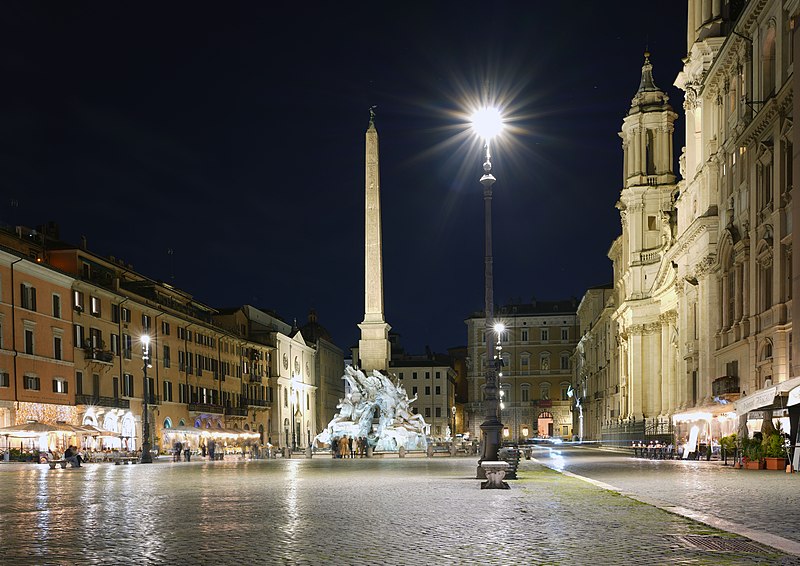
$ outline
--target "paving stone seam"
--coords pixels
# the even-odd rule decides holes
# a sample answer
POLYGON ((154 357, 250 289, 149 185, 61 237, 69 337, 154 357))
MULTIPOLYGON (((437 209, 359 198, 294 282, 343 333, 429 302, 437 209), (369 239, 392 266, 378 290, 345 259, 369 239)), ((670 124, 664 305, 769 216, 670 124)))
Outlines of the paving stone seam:
POLYGON ((800 543, 777 535, 753 529, 743 525, 690 509, 672 504, 655 498, 646 497, 591 478, 560 469, 536 458, 531 459, 537 463, 560 473, 565 476, 575 478, 600 488, 613 491, 631 499, 656 507, 665 511, 697 521, 718 529, 742 536, 785 553, 800 557, 800 543))

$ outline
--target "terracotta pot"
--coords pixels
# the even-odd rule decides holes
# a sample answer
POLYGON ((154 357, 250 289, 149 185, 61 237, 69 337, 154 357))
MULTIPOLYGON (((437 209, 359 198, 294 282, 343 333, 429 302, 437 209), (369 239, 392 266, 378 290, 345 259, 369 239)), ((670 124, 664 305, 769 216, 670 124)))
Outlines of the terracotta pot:
POLYGON ((744 464, 744 468, 748 470, 755 470, 764 469, 764 465, 759 461, 749 461, 745 463, 744 464))
POLYGON ((769 457, 764 458, 766 465, 766 470, 784 470, 786 466, 787 462, 786 458, 769 457))

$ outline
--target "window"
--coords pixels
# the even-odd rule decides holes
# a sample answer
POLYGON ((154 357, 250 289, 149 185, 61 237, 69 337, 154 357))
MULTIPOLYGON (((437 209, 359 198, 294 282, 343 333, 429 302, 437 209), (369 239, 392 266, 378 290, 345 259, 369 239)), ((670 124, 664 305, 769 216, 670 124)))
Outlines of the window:
POLYGON ((183 327, 179 327, 178 330, 178 338, 182 340, 185 339, 185 330, 183 327))
POLYGON ((540 399, 543 400, 549 400, 550 398, 550 384, 548 383, 542 383, 540 386, 540 399))
POLYGON ((135 392, 134 383, 134 375, 126 373, 123 374, 122 387, 122 396, 127 397, 133 397, 135 392))
POLYGON ((561 331, 561 340, 564 341, 568 341, 569 339, 569 330, 564 328, 562 328, 561 331))
POLYGON ((521 334, 521 341, 526 342, 529 340, 528 333, 528 329, 522 329, 521 334))
POLYGON ((426 407, 425 410, 425 417, 428 418, 431 416, 430 407, 426 407))
POLYGON ((119 356, 120 339, 119 335, 112 333, 110 338, 111 340, 111 351, 115 356, 119 356))
POLYGON ((9 373, 5 372, 0 372, 0 387, 4 387, 6 388, 10 387, 10 377, 9 373))
POLYGON ((162 334, 167 336, 170 335, 170 326, 169 322, 166 321, 162 321, 162 334))
POLYGON ((541 341, 548 341, 549 339, 549 329, 541 329, 541 341))
POLYGON ((131 359, 132 353, 132 337, 128 334, 123 334, 122 338, 123 344, 122 343, 124 357, 127 359, 131 359))
POLYGON ((34 355, 34 333, 32 329, 24 329, 25 349, 25 353, 30 355, 34 355))
POLYGON ((84 310, 84 296, 83 292, 75 290, 73 293, 73 307, 76 311, 81 312, 84 310))
POLYGON ((437 379, 441 379, 441 373, 440 371, 436 371, 435 374, 435 378, 437 379))
POLYGON ((417 372, 412 372, 412 379, 416 380, 417 378, 417 372))
POLYGON ((520 363, 521 369, 526 372, 529 368, 530 364, 530 355, 528 354, 522 354, 520 357, 520 363))
POLYGON ((403 372, 399 372, 398 377, 399 380, 403 380, 404 378, 404 376, 403 372))
POLYGON ((569 354, 567 353, 562 353, 560 357, 560 369, 563 370, 568 370, 569 368, 569 354))
POLYGON ((425 386, 425 395, 428 396, 430 395, 431 391, 431 387, 429 386, 425 386))
POLYGON ((90 313, 92 316, 99 317, 101 316, 101 299, 94 296, 90 296, 90 313))
POLYGON ((122 322, 126 323, 130 323, 131 321, 131 310, 124 307, 122 307, 121 310, 121 318, 122 322))
POLYGON ((83 376, 82 372, 78 371, 77 373, 76 371, 76 395, 82 395, 83 393, 83 376))
POLYGON ((284 407, 288 407, 288 391, 286 387, 284 387, 283 390, 283 397, 284 407))
POLYGON ((418 390, 417 386, 413 386, 412 389, 412 395, 415 396, 417 395, 418 391, 418 390))
POLYGON ((21 285, 21 306, 26 309, 33 311, 36 311, 36 289, 32 286, 23 282, 21 285))
POLYGON ((172 387, 172 383, 168 381, 163 381, 163 401, 168 402, 172 402, 173 400, 172 387))
POLYGON ((112 304, 111 309, 111 318, 112 322, 119 323, 120 321, 120 308, 118 304, 112 304))
POLYGON ((163 364, 165 368, 169 368, 170 366, 170 348, 168 345, 164 345, 163 348, 163 364))
POLYGON ((56 378, 52 380, 53 388, 53 393, 66 394, 68 393, 68 383, 65 379, 61 378, 56 378))
POLYGON ((148 333, 151 327, 151 316, 146 314, 142 314, 142 324, 143 330, 148 333))
POLYGON ((441 387, 439 386, 435 386, 435 390, 434 390, 436 395, 440 395, 441 393, 441 387))
POLYGON ((568 390, 569 392, 570 384, 568 383, 561 383, 561 400, 564 401, 568 401, 569 399, 568 390))
POLYGON ((427 371, 425 373, 425 378, 426 380, 430 379, 430 373, 431 372, 427 371))
POLYGON ((58 360, 62 360, 62 338, 59 336, 54 336, 53 341, 53 351, 54 349, 53 355, 54 359, 58 360))
POLYGON ((53 294, 52 298, 53 316, 55 318, 61 318, 61 300, 60 295, 53 294))
POLYGON ((523 386, 521 389, 521 401, 524 402, 528 402, 530 399, 530 388, 527 386, 523 386))
POLYGON ((441 407, 436 407, 435 410, 435 417, 439 418, 439 417, 443 416, 441 414, 441 407))
POLYGON ((40 390, 40 378, 36 376, 25 375, 23 379, 23 385, 24 389, 29 390, 40 390))
POLYGON ((545 371, 550 371, 550 354, 545 352, 545 353, 540 354, 540 370, 545 371))

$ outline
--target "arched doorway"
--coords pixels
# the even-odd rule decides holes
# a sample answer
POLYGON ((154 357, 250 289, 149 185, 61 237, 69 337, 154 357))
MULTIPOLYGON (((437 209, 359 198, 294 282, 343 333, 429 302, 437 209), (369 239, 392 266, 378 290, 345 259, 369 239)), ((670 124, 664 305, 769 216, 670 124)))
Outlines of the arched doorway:
POLYGON ((554 427, 552 414, 546 411, 544 411, 538 415, 537 427, 538 433, 540 437, 552 437, 554 427))

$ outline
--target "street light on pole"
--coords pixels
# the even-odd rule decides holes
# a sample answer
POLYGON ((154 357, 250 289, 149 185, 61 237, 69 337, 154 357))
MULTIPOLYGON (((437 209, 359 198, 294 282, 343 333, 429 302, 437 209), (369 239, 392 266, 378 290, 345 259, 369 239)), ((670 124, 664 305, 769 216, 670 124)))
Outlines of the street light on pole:
POLYGON ((487 346, 492 344, 487 352, 485 372, 485 399, 484 403, 485 419, 480 426, 482 433, 482 453, 478 464, 477 479, 485 479, 486 475, 480 464, 485 461, 497 461, 501 440, 501 433, 503 426, 500 420, 497 375, 500 363, 500 359, 496 349, 500 338, 499 330, 494 328, 493 273, 491 205, 493 185, 497 179, 492 174, 491 151, 490 142, 502 131, 503 121, 500 111, 493 107, 484 107, 473 114, 471 119, 473 129, 483 142, 484 152, 483 174, 479 180, 484 188, 485 240, 485 324, 487 346), (492 333, 496 339, 491 341, 492 333))
POLYGON ((141 336, 143 371, 143 408, 142 427, 143 435, 141 463, 152 463, 152 459, 150 439, 148 411, 148 401, 149 391, 147 374, 147 370, 150 365, 150 336, 146 334, 141 336))

